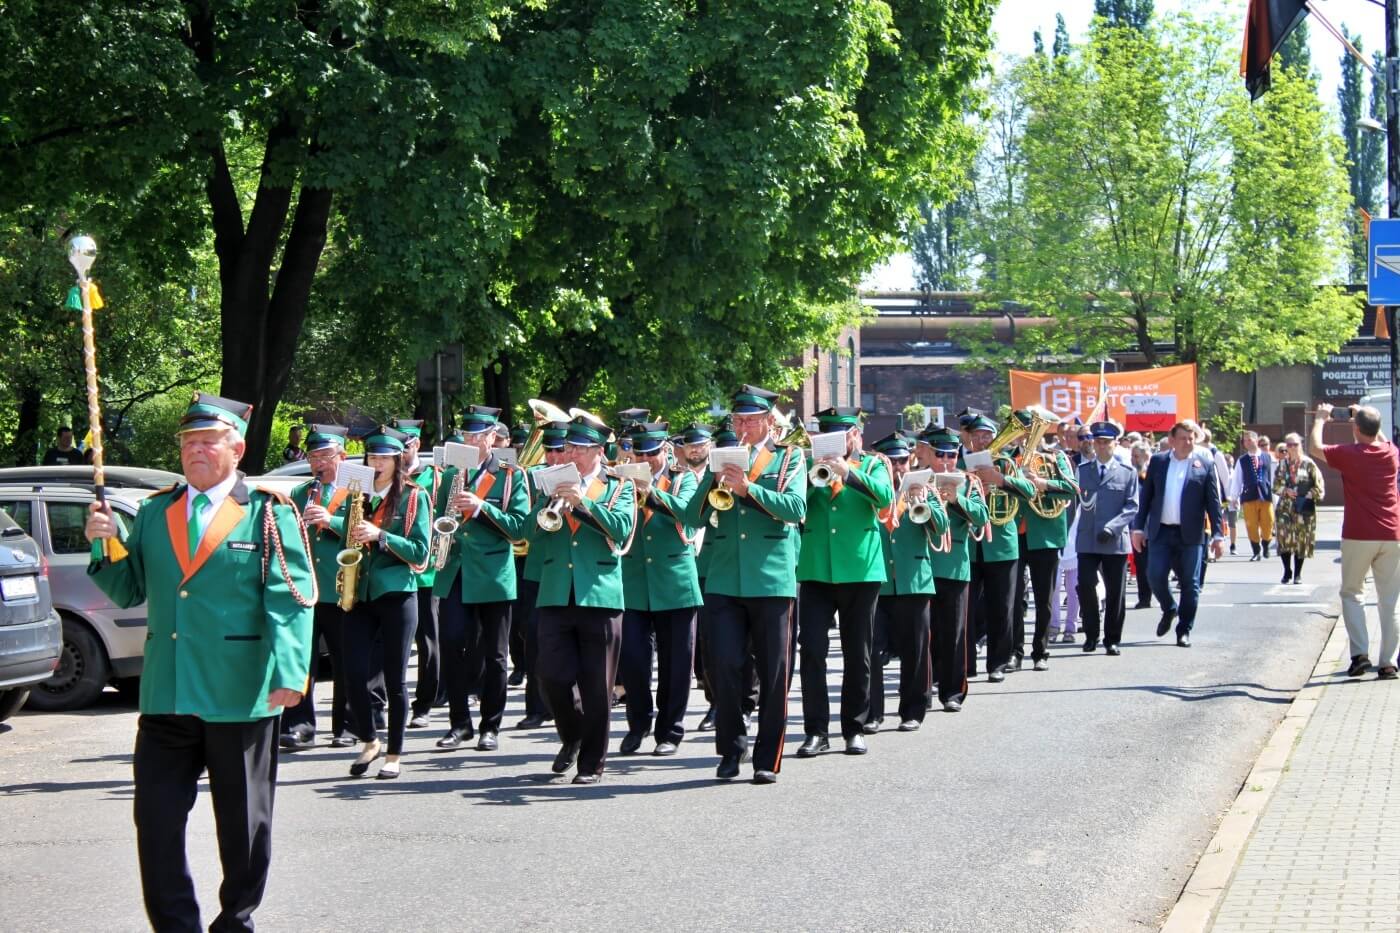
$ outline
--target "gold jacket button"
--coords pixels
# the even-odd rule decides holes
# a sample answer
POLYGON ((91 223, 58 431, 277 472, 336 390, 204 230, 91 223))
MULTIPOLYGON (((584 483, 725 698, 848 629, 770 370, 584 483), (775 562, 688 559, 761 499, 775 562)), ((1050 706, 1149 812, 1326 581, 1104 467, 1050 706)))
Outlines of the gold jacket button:
POLYGON ((837 506, 833 505, 832 507, 831 505, 831 511, 835 512, 836 510, 837 512, 837 506))
POLYGON ((741 508, 739 511, 741 516, 746 514, 746 509, 741 508))
POLYGON ((652 535, 648 534, 645 539, 649 541, 652 540, 652 535))
POLYGON ((176 640, 178 637, 178 633, 176 632, 172 632, 170 636, 172 640, 176 640))
POLYGON ((187 590, 182 590, 178 593, 181 599, 187 598, 189 594, 187 590))
POLYGON ((572 570, 574 566, 572 563, 570 563, 566 566, 569 567, 567 568, 572 570))
POLYGON ((579 546, 579 542, 575 540, 575 541, 571 542, 573 547, 577 547, 579 546))
POLYGON ((741 539, 746 539, 746 533, 741 533, 740 536, 741 539))
POLYGON ((837 533, 837 529, 834 528, 830 530, 832 534, 836 534, 837 533))
POLYGON ((651 563, 653 558, 649 557, 645 559, 647 563, 651 563))

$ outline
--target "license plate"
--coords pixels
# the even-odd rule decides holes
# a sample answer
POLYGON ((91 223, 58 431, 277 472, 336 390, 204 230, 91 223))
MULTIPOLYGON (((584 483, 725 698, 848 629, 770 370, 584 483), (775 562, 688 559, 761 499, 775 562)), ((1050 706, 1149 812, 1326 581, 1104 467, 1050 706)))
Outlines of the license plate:
POLYGON ((29 598, 34 598, 37 594, 37 577, 30 575, 0 578, 0 595, 6 601, 11 601, 29 598))

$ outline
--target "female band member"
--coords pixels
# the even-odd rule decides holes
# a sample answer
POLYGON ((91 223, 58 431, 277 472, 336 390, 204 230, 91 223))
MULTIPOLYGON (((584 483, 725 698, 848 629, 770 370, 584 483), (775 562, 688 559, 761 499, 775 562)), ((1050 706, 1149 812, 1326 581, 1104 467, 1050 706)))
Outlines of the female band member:
POLYGON ((352 729, 366 745, 350 769, 351 776, 361 776, 384 751, 372 720, 368 680, 377 665, 371 655, 379 635, 389 710, 386 760, 376 776, 381 779, 398 778, 407 714, 406 669, 417 623, 417 574, 424 569, 428 557, 431 505, 422 487, 404 481, 400 463, 405 447, 402 433, 383 427, 365 439, 366 462, 375 472, 374 487, 365 505, 365 518, 351 530, 351 544, 364 549, 357 588, 359 599, 345 621, 344 645, 352 729))

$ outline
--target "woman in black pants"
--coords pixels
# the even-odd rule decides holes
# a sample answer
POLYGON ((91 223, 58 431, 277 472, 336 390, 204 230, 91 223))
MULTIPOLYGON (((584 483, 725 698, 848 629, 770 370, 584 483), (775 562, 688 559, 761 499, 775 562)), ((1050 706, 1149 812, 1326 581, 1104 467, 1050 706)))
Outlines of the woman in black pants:
POLYGON ((373 722, 368 682, 377 660, 382 660, 389 709, 386 759, 376 777, 384 780, 398 777, 408 708, 407 665, 417 623, 417 576, 428 560, 431 505, 423 488, 404 481, 401 466, 405 435, 384 426, 365 439, 366 464, 376 471, 374 489, 365 496, 364 519, 351 531, 352 542, 363 549, 357 589, 358 601, 345 620, 344 647, 352 729, 366 745, 350 769, 351 776, 361 776, 384 751, 373 722), (371 658, 377 648, 383 658, 371 658))

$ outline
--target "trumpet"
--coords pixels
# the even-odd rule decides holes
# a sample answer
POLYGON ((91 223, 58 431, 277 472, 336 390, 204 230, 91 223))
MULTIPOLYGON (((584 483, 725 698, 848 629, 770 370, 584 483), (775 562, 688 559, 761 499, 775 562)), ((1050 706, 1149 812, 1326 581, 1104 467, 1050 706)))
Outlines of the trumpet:
POLYGON ((460 525, 460 512, 455 503, 456 498, 464 491, 465 473, 459 470, 455 476, 448 495, 448 504, 444 515, 433 521, 432 566, 437 570, 444 569, 447 564, 453 539, 460 525))
POLYGON ((829 486, 836 479, 836 474, 829 464, 819 461, 812 468, 809 475, 809 481, 810 485, 820 488, 829 486))
POLYGON ((336 555, 337 571, 335 581, 338 597, 337 604, 343 611, 350 612, 357 602, 358 575, 364 558, 363 548, 351 544, 351 533, 364 519, 364 502, 362 486, 357 480, 347 483, 347 492, 350 503, 345 525, 344 546, 336 555))
POLYGON ((537 524, 543 530, 550 533, 558 532, 563 527, 565 502, 561 497, 551 502, 537 514, 537 524))
POLYGON ((733 492, 724 486, 722 477, 707 494, 707 504, 716 511, 728 511, 734 507, 735 499, 733 492))

